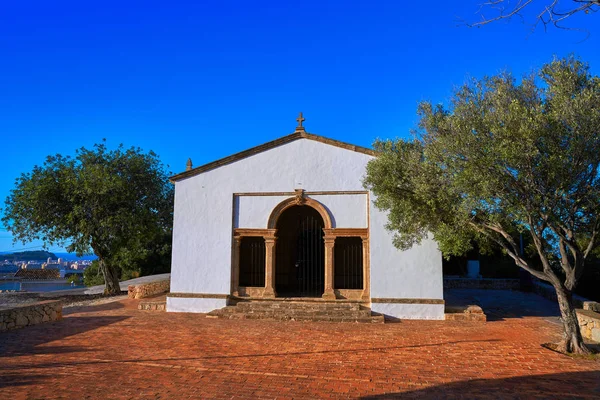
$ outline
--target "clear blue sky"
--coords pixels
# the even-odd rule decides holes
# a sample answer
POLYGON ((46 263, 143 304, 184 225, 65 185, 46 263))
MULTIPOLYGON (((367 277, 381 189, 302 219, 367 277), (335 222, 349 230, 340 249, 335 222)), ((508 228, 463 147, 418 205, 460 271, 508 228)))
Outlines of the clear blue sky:
MULTIPOLYGON (((0 172, 0 197, 2 205, 18 175, 43 162, 46 155, 55 153, 72 154, 77 147, 90 146, 106 137, 110 147, 122 143, 156 151, 173 172, 182 171, 189 156, 197 166, 293 132, 298 111, 304 111, 307 131, 368 147, 375 138, 406 136, 416 122, 415 109, 419 100, 446 101, 453 87, 469 76, 479 77, 506 69, 520 75, 552 59, 553 55, 565 56, 573 52, 591 64, 593 73, 600 74, 600 15, 584 15, 572 21, 572 25, 588 28, 589 38, 582 32, 538 29, 534 34, 518 20, 471 29, 459 23, 459 19, 476 20, 479 0, 442 2, 402 1, 201 1, 112 1, 24 1, 4 2, 0 11, 0 145, 3 151, 0 172)), ((0 227, 0 251, 38 246, 38 243, 12 246, 9 232, 0 227)))

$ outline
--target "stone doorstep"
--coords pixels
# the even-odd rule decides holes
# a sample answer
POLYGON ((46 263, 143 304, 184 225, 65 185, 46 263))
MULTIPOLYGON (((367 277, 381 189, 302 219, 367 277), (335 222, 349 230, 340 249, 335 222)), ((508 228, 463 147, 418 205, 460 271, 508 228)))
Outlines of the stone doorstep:
POLYGON ((334 303, 323 304, 307 303, 288 303, 284 304, 276 303, 243 302, 242 302, 238 302, 236 306, 242 309, 269 310, 291 310, 295 309, 302 310, 337 310, 342 311, 346 310, 351 311, 357 311, 361 309, 361 305, 356 303, 345 304, 341 303, 336 304, 334 303))
POLYGON ((358 323, 384 323, 385 321, 383 315, 374 315, 366 317, 340 316, 318 316, 314 315, 302 316, 295 316, 279 314, 268 316, 257 314, 234 313, 228 316, 217 316, 209 314, 205 317, 210 318, 220 318, 236 320, 237 319, 260 320, 291 321, 322 322, 335 322, 358 323))
POLYGON ((362 304, 366 304, 370 302, 369 300, 355 299, 324 299, 320 297, 278 297, 272 298, 254 297, 230 296, 231 302, 260 302, 264 303, 268 302, 275 303, 301 303, 306 304, 310 303, 323 304, 336 304, 340 303, 344 304, 351 303, 362 304))
POLYGON ((276 301, 238 301, 236 305, 232 305, 212 311, 207 314, 207 318, 244 319, 266 319, 286 321, 318 321, 341 322, 359 322, 380 323, 384 323, 384 316, 372 314, 370 309, 362 307, 360 303, 354 302, 309 302, 287 301, 278 302, 276 301))
POLYGON ((371 311, 366 309, 362 310, 357 310, 350 312, 341 312, 326 310, 317 311, 305 310, 287 310, 283 311, 279 310, 236 310, 234 305, 220 309, 218 314, 223 316, 236 314, 259 315, 267 317, 282 315, 303 317, 318 316, 339 316, 362 317, 369 317, 372 315, 371 311))

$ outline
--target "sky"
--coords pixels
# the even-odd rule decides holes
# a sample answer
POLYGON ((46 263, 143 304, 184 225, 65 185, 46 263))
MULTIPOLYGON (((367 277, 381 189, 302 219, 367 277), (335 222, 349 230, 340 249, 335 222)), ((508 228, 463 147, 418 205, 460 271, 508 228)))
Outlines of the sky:
MULTIPOLYGON (((600 13, 573 17, 568 25, 586 30, 531 29, 532 15, 547 2, 540 0, 521 18, 470 29, 465 22, 477 22, 480 0, 457 0, 448 2, 394 1, 208 1, 56 1, 4 2, 0 10, 0 147, 2 155, 0 173, 0 208, 14 186, 14 179, 52 154, 72 155, 78 147, 89 147, 106 137, 109 148, 122 144, 155 151, 172 172, 182 172, 189 156, 197 166, 294 132, 298 112, 304 112, 306 131, 369 148, 375 138, 407 137, 417 121, 415 110, 419 101, 447 102, 452 90, 470 77, 478 78, 507 70, 520 77, 554 58, 574 54, 589 62, 593 74, 600 74, 600 13)), ((13 244, 10 232, 0 224, 0 252, 42 248, 40 243, 13 244)))

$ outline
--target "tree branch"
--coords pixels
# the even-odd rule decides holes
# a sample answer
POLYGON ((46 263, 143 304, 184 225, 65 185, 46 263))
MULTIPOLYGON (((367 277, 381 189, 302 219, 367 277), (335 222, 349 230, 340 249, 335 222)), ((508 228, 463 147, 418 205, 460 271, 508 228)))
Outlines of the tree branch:
MULTIPOLYGON (((483 234, 489 238, 503 248, 507 253, 515 262, 516 264, 530 273, 534 276, 542 280, 552 283, 551 279, 544 273, 531 268, 523 258, 519 256, 514 240, 511 240, 510 248, 505 241, 499 239, 489 232, 484 228, 473 222, 470 222, 470 224, 474 229, 483 234)), ((506 240, 505 234, 510 237, 506 232, 501 233, 502 230, 498 228, 492 229, 492 227, 488 225, 486 228, 501 234, 506 240)))
MULTIPOLYGON (((575 29, 560 25, 563 21, 578 13, 582 13, 589 14, 597 11, 600 4, 600 0, 573 0, 574 5, 564 11, 559 8, 559 0, 548 0, 542 10, 537 13, 533 27, 534 30, 540 22, 544 25, 545 31, 549 24, 561 29, 575 29)), ((509 20, 516 16, 523 18, 522 13, 524 9, 530 6, 533 0, 518 0, 515 5, 511 6, 509 0, 492 0, 481 4, 477 13, 481 13, 482 21, 474 23, 465 24, 470 27, 478 27, 501 20, 509 20), (486 18, 482 12, 485 9, 492 9, 497 11, 497 16, 490 18, 486 18)))

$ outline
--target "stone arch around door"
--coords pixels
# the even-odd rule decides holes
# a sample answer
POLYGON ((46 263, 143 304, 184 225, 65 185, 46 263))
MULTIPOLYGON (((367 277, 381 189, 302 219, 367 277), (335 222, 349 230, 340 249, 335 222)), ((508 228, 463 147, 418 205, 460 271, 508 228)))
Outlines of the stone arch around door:
POLYGON ((325 229, 329 229, 333 228, 332 223, 332 219, 328 211, 320 202, 304 196, 304 191, 300 189, 296 189, 296 196, 285 200, 278 204, 272 211, 268 220, 267 229, 276 229, 277 222, 282 213, 287 209, 294 206, 304 205, 313 208, 318 212, 323 220, 325 229))
POLYGON ((278 237, 277 232, 277 222, 286 209, 296 206, 307 206, 315 210, 321 217, 323 221, 324 261, 324 282, 323 299, 334 300, 338 297, 368 300, 370 297, 369 228, 335 228, 333 222, 334 220, 325 206, 316 200, 306 197, 303 189, 296 189, 294 197, 287 198, 275 206, 270 214, 266 228, 235 228, 233 232, 232 255, 232 269, 231 292, 234 297, 269 298, 277 297, 275 277, 277 246, 278 237), (360 238, 362 245, 362 271, 363 281, 361 290, 355 290, 352 297, 342 290, 334 289, 334 249, 336 238, 349 238, 360 238), (256 244, 258 238, 262 239, 261 245, 264 250, 264 258, 260 262, 264 262, 264 275, 259 276, 259 281, 264 283, 264 287, 245 287, 240 284, 240 263, 245 260, 239 260, 244 248, 248 245, 256 244))
MULTIPOLYGON (((324 233, 333 229, 332 219, 326 207, 316 200, 306 197, 303 189, 295 189, 295 196, 282 201, 274 208, 269 217, 267 225, 267 230, 274 232, 274 236, 268 242, 266 238, 267 249, 266 276, 269 278, 265 285, 265 297, 273 297, 277 296, 275 289, 276 283, 275 278, 277 239, 277 227, 279 219, 286 210, 296 206, 307 206, 315 210, 320 216, 323 221, 323 229, 324 233), (269 242, 274 243, 270 255, 269 253, 269 242)), ((325 235, 324 240, 325 245, 324 252, 324 288, 322 297, 326 299, 334 299, 336 298, 333 288, 333 251, 334 239, 325 235)))

